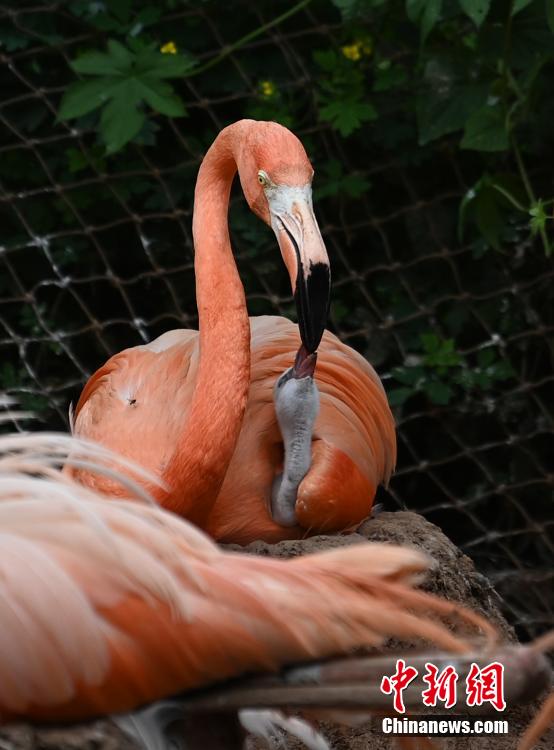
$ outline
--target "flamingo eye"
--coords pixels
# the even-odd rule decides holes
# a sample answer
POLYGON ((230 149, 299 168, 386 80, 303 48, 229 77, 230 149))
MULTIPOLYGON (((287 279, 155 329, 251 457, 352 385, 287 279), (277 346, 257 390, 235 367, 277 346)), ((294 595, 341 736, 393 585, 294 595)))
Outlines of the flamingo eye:
POLYGON ((269 186, 270 182, 268 175, 262 170, 261 169, 258 173, 257 178, 258 176, 258 182, 264 187, 269 186))

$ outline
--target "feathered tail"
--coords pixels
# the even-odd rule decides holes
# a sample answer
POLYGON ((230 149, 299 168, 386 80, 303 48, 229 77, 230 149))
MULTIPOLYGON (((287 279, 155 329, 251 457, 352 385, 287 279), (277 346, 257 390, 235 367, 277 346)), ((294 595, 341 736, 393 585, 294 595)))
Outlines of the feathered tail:
MULTIPOLYGON (((388 637, 418 638, 460 654, 470 649, 469 641, 442 621, 453 616, 493 638, 494 629, 475 614, 412 588, 429 566, 429 559, 418 551, 387 545, 365 544, 286 561, 225 553, 191 525, 149 503, 108 500, 59 473, 57 466, 66 457, 106 473, 106 451, 62 436, 35 435, 0 438, 0 675, 0 713, 5 717, 17 716, 48 720, 75 719, 127 710, 177 692, 203 686, 248 672, 274 671, 287 664, 347 653, 360 646, 376 646, 388 637)), ((130 492, 135 491, 131 480, 124 479, 130 492)))

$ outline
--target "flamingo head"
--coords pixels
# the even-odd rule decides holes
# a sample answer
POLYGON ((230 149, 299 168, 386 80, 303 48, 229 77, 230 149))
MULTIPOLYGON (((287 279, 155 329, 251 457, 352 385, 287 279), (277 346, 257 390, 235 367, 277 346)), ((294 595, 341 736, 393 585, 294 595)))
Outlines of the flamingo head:
POLYGON ((252 211, 274 230, 284 262, 289 273, 296 306, 302 343, 309 355, 317 350, 326 325, 330 294, 330 270, 328 254, 314 214, 312 202, 312 180, 314 172, 300 140, 284 127, 272 122, 251 121, 245 121, 246 132, 241 141, 239 172, 242 188, 252 211))

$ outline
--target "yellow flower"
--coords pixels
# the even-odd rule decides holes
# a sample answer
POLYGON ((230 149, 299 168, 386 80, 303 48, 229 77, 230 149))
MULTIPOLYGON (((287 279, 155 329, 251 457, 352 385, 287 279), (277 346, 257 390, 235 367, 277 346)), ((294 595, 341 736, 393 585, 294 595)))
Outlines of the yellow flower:
POLYGON ((352 61, 359 61, 362 56, 367 56, 371 55, 372 49, 371 41, 367 38, 362 40, 355 40, 352 44, 341 47, 342 54, 348 59, 352 61))
POLYGON ((275 85, 272 81, 267 80, 260 82, 260 90, 262 97, 268 99, 273 97, 277 90, 275 85))
POLYGON ((343 55, 348 59, 352 61, 358 61, 361 57, 361 45, 356 42, 350 45, 346 45, 341 48, 343 55))
POLYGON ((164 54, 177 54, 177 47, 175 43, 172 41, 170 41, 166 43, 160 48, 161 53, 164 54))

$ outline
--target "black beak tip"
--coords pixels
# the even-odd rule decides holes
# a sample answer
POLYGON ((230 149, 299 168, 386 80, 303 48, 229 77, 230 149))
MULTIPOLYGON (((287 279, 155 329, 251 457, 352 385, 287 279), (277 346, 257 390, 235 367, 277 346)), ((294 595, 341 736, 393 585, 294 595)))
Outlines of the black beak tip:
POLYGON ((321 341, 322 335, 323 337, 324 327, 319 330, 311 331, 309 334, 305 333, 302 336, 302 327, 300 327, 301 337, 302 343, 305 348, 308 355, 311 355, 316 353, 321 341))
POLYGON ((295 298, 298 314, 300 334, 302 342, 308 354, 315 353, 321 341, 326 326, 330 299, 330 274, 329 265, 322 263, 311 265, 306 281, 299 273, 295 298))

